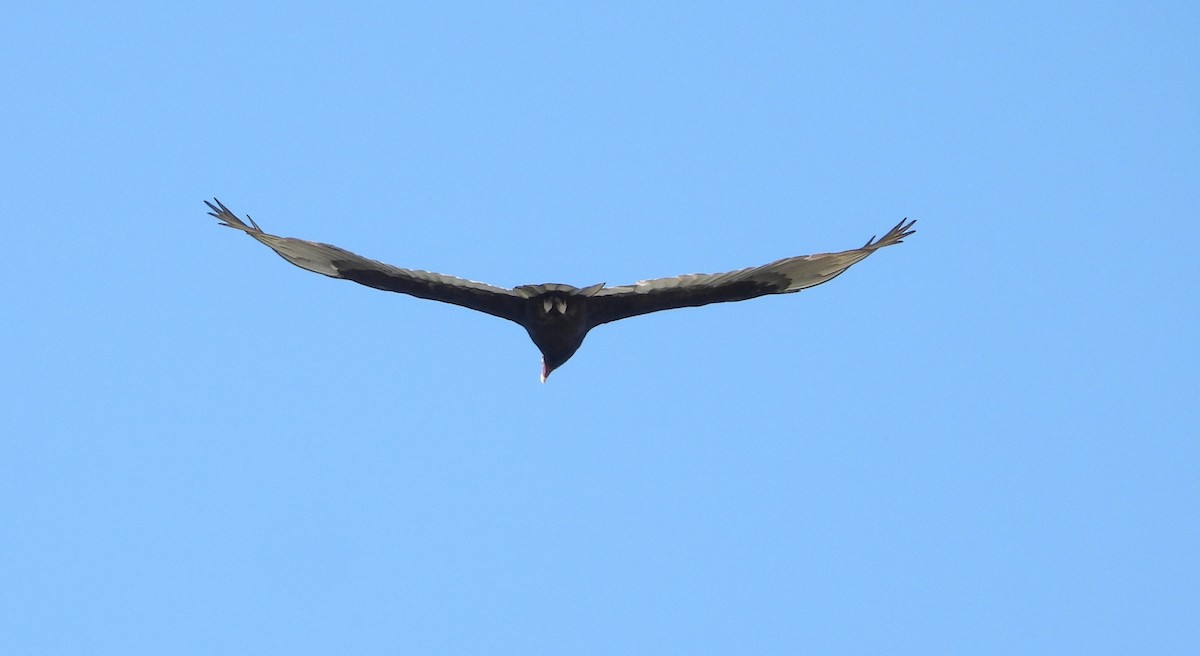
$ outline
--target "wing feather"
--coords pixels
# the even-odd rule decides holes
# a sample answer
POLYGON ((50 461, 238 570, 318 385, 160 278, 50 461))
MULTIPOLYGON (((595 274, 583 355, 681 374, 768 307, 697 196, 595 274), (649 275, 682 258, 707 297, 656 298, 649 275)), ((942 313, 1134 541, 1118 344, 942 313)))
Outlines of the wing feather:
POLYGON ((366 258, 336 246, 294 238, 282 237, 263 232, 248 214, 244 222, 214 197, 214 203, 206 201, 212 215, 224 225, 244 232, 270 248, 286 260, 301 268, 330 277, 349 280, 378 289, 406 294, 420 298, 449 303, 519 322, 523 315, 523 299, 516 291, 447 275, 418 270, 404 269, 366 258))
POLYGON ((632 285, 605 288, 596 292, 589 307, 589 315, 595 325, 662 310, 700 306, 712 303, 746 300, 769 294, 793 293, 827 282, 881 248, 901 243, 903 239, 916 231, 911 228, 916 222, 904 219, 877 241, 873 237, 861 248, 833 253, 826 253, 785 258, 765 265, 718 274, 695 274, 641 281, 632 285))

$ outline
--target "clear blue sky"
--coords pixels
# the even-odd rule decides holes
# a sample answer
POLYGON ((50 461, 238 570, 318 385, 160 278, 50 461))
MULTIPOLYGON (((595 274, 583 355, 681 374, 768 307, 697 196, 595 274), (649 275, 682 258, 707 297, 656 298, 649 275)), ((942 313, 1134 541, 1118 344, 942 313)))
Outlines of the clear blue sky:
POLYGON ((1195 236, 1200 215, 1200 11, 1195 3, 853 4, 752 3, 356 4, 32 3, 6 8, 0 39, 5 274, 0 279, 0 642, 10 654, 1196 654, 1200 644, 1200 437, 1195 236), (214 195, 275 233, 329 242, 381 260, 510 286, 553 281, 581 285, 738 268, 793 255, 856 247, 909 216, 920 232, 826 285, 795 295, 657 314, 602 327, 543 387, 537 352, 520 327, 455 307, 389 294, 304 272, 207 216, 201 201, 214 195))

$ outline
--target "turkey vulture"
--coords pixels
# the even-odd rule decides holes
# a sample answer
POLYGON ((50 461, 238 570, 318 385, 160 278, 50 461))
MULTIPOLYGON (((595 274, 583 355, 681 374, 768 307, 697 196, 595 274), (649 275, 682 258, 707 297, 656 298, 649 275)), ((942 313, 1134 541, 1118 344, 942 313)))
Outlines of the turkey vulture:
POLYGON ((509 289, 427 271, 403 269, 371 260, 332 245, 264 233, 248 214, 244 222, 214 197, 214 203, 204 201, 221 224, 245 232, 296 266, 331 277, 350 280, 370 287, 458 305, 513 321, 523 326, 543 355, 541 381, 572 357, 590 330, 601 324, 656 311, 749 299, 769 294, 793 293, 829 281, 879 249, 899 243, 913 232, 914 221, 903 220, 877 241, 873 237, 861 248, 839 252, 791 257, 756 267, 718 274, 694 274, 638 282, 632 285, 607 287, 601 282, 581 289, 565 284, 524 285, 509 289))

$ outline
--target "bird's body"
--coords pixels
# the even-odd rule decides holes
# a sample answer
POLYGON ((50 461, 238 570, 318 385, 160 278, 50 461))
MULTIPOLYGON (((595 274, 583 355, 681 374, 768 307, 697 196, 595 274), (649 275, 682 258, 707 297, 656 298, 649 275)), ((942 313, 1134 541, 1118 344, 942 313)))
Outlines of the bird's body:
POLYGON ((425 271, 403 269, 371 260, 332 245, 264 233, 248 215, 244 222, 214 198, 215 205, 206 201, 212 215, 226 226, 243 231, 269 247, 286 260, 302 268, 331 277, 350 280, 374 288, 455 304, 516 322, 525 328, 543 355, 542 381, 576 352, 591 329, 602 324, 655 311, 750 299, 769 294, 793 293, 828 281, 880 248, 896 244, 913 233, 913 221, 902 220, 880 240, 871 239, 860 249, 788 258, 760 266, 719 274, 694 274, 639 282, 633 285, 607 287, 602 283, 583 288, 562 284, 525 285, 510 289, 425 271))

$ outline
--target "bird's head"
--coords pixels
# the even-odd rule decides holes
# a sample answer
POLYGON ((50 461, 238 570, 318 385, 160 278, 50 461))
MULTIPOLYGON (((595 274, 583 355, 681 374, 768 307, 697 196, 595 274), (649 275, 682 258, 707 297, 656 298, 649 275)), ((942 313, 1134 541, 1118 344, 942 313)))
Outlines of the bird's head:
POLYGON ((541 375, 540 378, 543 385, 552 372, 567 361, 574 353, 578 348, 578 344, 570 352, 563 355, 561 351, 548 353, 543 351, 541 375))
POLYGON ((541 382, 545 383, 550 374, 569 360, 582 344, 586 331, 581 332, 573 331, 563 331, 546 334, 541 334, 535 342, 542 354, 541 382))

